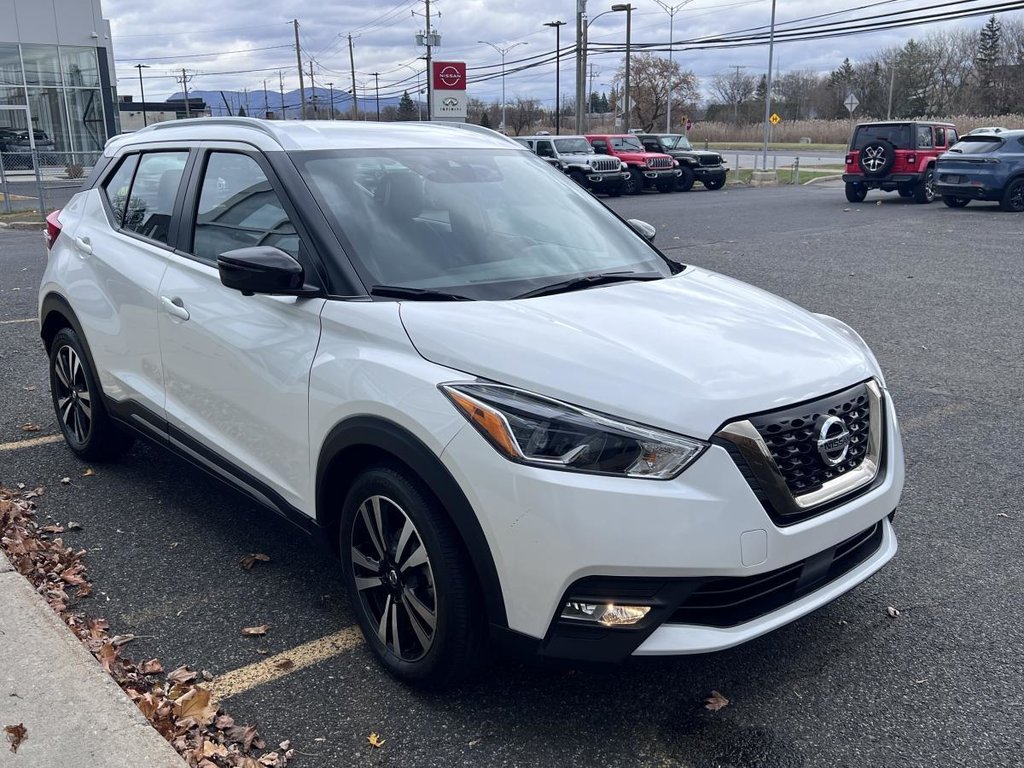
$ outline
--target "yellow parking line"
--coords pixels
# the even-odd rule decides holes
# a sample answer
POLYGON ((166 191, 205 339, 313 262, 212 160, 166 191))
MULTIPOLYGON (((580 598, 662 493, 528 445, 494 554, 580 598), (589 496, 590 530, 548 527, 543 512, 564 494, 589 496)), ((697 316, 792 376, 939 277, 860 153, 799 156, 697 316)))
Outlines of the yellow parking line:
POLYGON ((298 670, 345 653, 359 646, 363 641, 361 632, 358 626, 350 626, 333 634, 308 642, 255 663, 223 674, 211 681, 208 686, 215 698, 222 700, 278 679, 298 670))
POLYGON ((31 323, 38 322, 37 318, 26 318, 24 319, 4 320, 0 320, 0 325, 12 324, 16 324, 31 323))
POLYGON ((0 452, 18 450, 18 449, 29 448, 47 444, 59 442, 63 440, 63 435, 47 435, 29 439, 4 443, 0 443, 0 452))

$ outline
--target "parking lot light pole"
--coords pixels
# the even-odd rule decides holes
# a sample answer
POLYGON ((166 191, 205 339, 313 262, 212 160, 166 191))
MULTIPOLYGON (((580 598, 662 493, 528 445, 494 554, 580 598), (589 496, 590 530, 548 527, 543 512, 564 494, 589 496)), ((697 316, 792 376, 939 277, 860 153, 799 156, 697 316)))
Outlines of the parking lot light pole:
POLYGON ((139 77, 141 105, 144 123, 144 127, 148 126, 148 121, 145 106, 144 84, 143 79, 143 74, 142 70, 150 67, 142 63, 134 65, 138 70, 139 77))
POLYGON ((672 102, 674 90, 672 77, 673 73, 674 31, 674 16, 678 11, 693 0, 684 0, 673 6, 662 0, 654 0, 661 8, 667 12, 670 17, 669 48, 669 72, 667 102, 666 129, 667 134, 672 132, 671 124, 672 102))
POLYGON ((556 88, 555 111, 555 121, 556 135, 560 135, 560 27, 567 23, 563 21, 558 20, 544 23, 544 26, 556 28, 556 88))
POLYGON ((772 82, 772 75, 774 44, 776 13, 776 0, 772 0, 768 69, 766 83, 766 89, 764 123, 763 161, 762 168, 767 171, 767 159, 770 134, 770 129, 772 82))
POLYGON ((624 80, 624 132, 629 132, 630 128, 631 103, 630 100, 630 78, 631 34, 631 12, 636 8, 629 3, 625 4, 615 4, 610 9, 615 12, 626 12, 627 16, 626 29, 625 75, 624 80))
POLYGON ((478 39, 478 43, 487 45, 491 47, 499 53, 501 57, 501 82, 502 86, 501 123, 501 130, 507 132, 506 117, 505 76, 505 58, 508 52, 521 45, 527 45, 528 41, 520 41, 503 48, 494 43, 478 39))

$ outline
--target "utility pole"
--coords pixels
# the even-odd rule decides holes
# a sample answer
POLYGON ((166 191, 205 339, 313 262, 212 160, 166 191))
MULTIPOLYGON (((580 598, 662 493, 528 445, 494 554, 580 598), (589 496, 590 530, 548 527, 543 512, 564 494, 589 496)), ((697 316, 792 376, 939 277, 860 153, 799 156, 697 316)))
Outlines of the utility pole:
POLYGON ((355 75, 354 58, 352 37, 349 33, 348 38, 350 59, 351 77, 351 81, 352 85, 351 89, 353 102, 352 109, 352 120, 358 120, 358 104, 357 89, 355 75))
POLYGON ((426 22, 425 26, 426 32, 426 68, 427 90, 427 104, 428 120, 432 119, 432 89, 431 85, 432 71, 432 44, 431 21, 430 0, 425 0, 425 6, 426 22))
POLYGON ((380 120, 380 115, 379 92, 379 73, 374 71, 373 75, 375 79, 375 94, 376 112, 376 116, 378 123, 380 120))
POLYGON ((263 81, 264 103, 264 120, 268 119, 269 109, 268 98, 267 81, 265 78, 263 81))
POLYGON ((301 59, 301 50, 299 38, 299 23, 297 19, 293 20, 297 66, 299 82, 301 109, 301 118, 306 120, 306 113, 305 92, 301 59))
POLYGON ((325 84, 329 87, 330 96, 329 119, 334 120, 335 119, 334 112, 334 94, 333 90, 334 82, 328 82, 325 84))
POLYGON ((313 119, 317 119, 316 96, 313 73, 313 62, 311 58, 309 65, 309 70, 311 99, 313 110, 313 119))
POLYGON ((147 113, 146 113, 144 89, 142 69, 150 67, 142 63, 134 65, 138 70, 139 77, 141 105, 144 123, 145 128, 148 124, 147 113))
POLYGON ((610 10, 620 12, 625 11, 627 15, 626 28, 626 40, 624 84, 624 132, 629 132, 631 121, 631 96, 630 92, 631 56, 631 14, 635 7, 629 3, 625 4, 617 4, 612 6, 610 10))
POLYGON ((893 100, 893 95, 895 79, 895 60, 891 67, 891 71, 890 84, 888 98, 887 114, 886 119, 889 120, 891 119, 893 100))
POLYGON ((558 20, 542 24, 548 27, 553 27, 556 31, 556 88, 555 111, 555 119, 556 135, 560 135, 560 27, 566 24, 564 21, 558 20))
POLYGON ((184 98, 187 118, 191 118, 191 115, 188 92, 188 82, 190 78, 187 76, 185 68, 182 68, 181 73, 181 80, 184 94, 184 98))
POLYGON ((584 134, 584 128, 586 77, 586 32, 587 28, 586 5, 587 0, 577 0, 576 25, 576 97, 575 134, 584 134))
POLYGON ((769 46, 769 54, 765 102, 764 125, 763 164, 763 169, 767 171, 767 159, 771 125, 770 120, 771 113, 773 64, 775 27, 776 15, 776 0, 772 0, 771 20, 769 46))
POLYGON ((736 69, 736 74, 734 80, 733 96, 734 102, 734 122, 738 124, 738 112, 739 100, 736 98, 738 94, 737 94, 736 89, 738 86, 741 70, 747 67, 744 65, 732 65, 730 68, 736 69))
POLYGON ((280 103, 280 120, 286 120, 286 111, 284 93, 283 76, 283 72, 279 69, 279 81, 280 103))

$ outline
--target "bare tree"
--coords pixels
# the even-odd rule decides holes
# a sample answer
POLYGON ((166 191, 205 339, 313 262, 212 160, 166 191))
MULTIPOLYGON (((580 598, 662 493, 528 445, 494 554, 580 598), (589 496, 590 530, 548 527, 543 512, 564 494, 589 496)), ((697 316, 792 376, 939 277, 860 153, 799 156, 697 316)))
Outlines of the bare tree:
POLYGON ((757 87, 757 79, 754 75, 745 73, 739 68, 735 68, 728 74, 720 74, 713 77, 711 84, 711 91, 719 103, 731 107, 733 111, 734 121, 739 122, 739 106, 752 98, 757 87))
MULTIPOLYGON (((679 118, 694 107, 699 97, 696 75, 689 71, 683 71, 678 63, 649 53, 641 53, 630 57, 631 65, 631 92, 632 110, 631 121, 647 132, 662 124, 665 119, 669 93, 671 88, 673 112, 679 118)), ((624 66, 617 71, 615 83, 624 83, 624 66)))
POLYGON ((544 117, 539 100, 518 96, 507 106, 507 120, 515 135, 521 135, 527 129, 544 117))

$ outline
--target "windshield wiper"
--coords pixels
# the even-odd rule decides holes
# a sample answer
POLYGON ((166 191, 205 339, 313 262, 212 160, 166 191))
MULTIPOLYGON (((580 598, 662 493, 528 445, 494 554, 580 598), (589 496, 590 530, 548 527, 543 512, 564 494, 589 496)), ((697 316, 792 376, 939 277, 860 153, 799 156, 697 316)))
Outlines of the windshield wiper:
POLYGON ((372 285, 369 291, 371 295, 385 297, 430 301, 473 301, 470 297, 449 292, 432 289, 390 285, 372 285))
POLYGON ((661 280, 665 276, 655 273, 637 273, 625 271, 620 271, 583 276, 569 279, 530 290, 514 297, 516 299, 521 299, 554 294, 619 282, 661 280))

